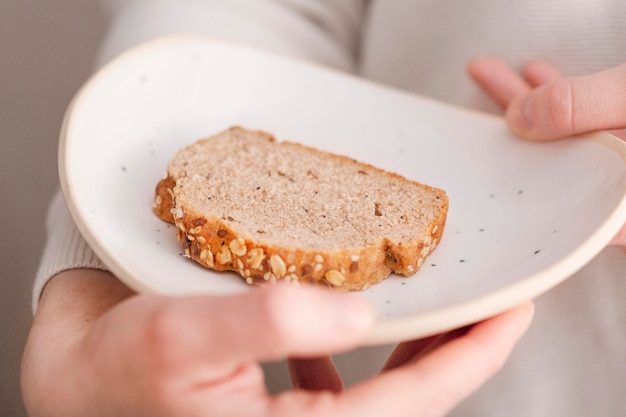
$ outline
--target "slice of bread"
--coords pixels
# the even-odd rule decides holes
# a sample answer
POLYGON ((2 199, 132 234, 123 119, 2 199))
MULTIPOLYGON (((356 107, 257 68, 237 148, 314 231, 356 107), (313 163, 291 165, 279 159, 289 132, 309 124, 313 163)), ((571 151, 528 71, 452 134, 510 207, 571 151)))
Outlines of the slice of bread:
POLYGON ((297 282, 323 283, 340 290, 360 290, 380 281, 393 272, 407 276, 415 273, 440 241, 447 215, 448 201, 445 191, 421 184, 357 161, 291 142, 277 142, 271 134, 235 127, 181 149, 169 164, 166 177, 157 184, 153 210, 161 219, 174 223, 186 256, 209 268, 236 271, 249 283, 274 282, 278 279, 297 282))

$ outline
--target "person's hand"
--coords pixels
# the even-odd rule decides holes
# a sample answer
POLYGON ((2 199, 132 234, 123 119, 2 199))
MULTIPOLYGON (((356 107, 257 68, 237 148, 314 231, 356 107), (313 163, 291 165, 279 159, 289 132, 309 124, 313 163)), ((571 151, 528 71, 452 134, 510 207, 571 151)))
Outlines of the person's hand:
MULTIPOLYGON (((564 77, 557 68, 547 62, 532 62, 526 65, 520 74, 500 60, 492 57, 479 57, 469 61, 468 70, 471 77, 504 109, 506 120, 511 130, 523 138, 540 141, 557 139, 587 132, 605 130, 626 140, 626 64, 603 71, 584 76, 572 77, 564 77)), ((611 243, 626 248, 626 224, 614 238, 611 243)))
MULTIPOLYGON (((327 415, 372 416, 444 416, 458 404, 498 371, 505 362, 513 347, 528 327, 534 312, 534 303, 528 302, 518 307, 477 324, 426 338, 402 343, 397 346, 384 365, 378 377, 358 384, 347 391, 343 399, 347 404, 360 405, 354 412, 336 413, 331 412, 327 415)), ((341 392, 345 388, 331 358, 327 356, 313 359, 289 359, 289 369, 294 386, 299 389, 341 392)))
POLYGON ((96 417, 103 416, 197 417, 210 416, 360 416, 442 416, 498 370, 531 321, 531 305, 524 305, 469 328, 442 336, 424 352, 423 346, 435 339, 401 345, 382 374, 343 391, 331 362, 326 359, 312 359, 356 347, 370 331, 374 318, 373 310, 361 298, 316 289, 281 285, 228 297, 203 296, 172 298, 154 295, 137 295, 108 273, 94 270, 64 271, 49 282, 43 294, 24 353, 22 376, 24 399, 30 416, 96 417), (259 363, 288 357, 302 358, 291 362, 290 368, 296 390, 272 396, 267 391, 259 363))

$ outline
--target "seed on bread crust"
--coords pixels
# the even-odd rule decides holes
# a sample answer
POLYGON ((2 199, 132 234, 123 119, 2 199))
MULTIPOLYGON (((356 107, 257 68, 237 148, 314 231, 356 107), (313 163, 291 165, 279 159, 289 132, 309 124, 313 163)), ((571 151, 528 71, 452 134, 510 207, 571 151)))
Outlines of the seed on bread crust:
POLYGON ((248 253, 248 263, 251 269, 260 269, 261 264, 264 259, 264 252, 262 248, 252 248, 248 253))
POLYGON ((202 226, 206 224, 208 220, 205 218, 203 216, 192 221, 192 225, 195 227, 202 226))
POLYGON ((285 276, 286 272, 287 272, 285 263, 282 258, 278 255, 275 254, 270 257, 270 264, 271 270, 274 275, 279 278, 285 276))
POLYGON ((301 276, 305 277, 309 275, 313 272, 313 267, 309 264, 303 264, 301 267, 301 276))
POLYGON ((182 209, 178 207, 175 207, 170 210, 170 211, 174 219, 181 219, 184 215, 183 211, 182 209))
POLYGON ((239 238, 232 240, 229 245, 229 247, 233 255, 238 256, 244 256, 247 252, 247 248, 245 240, 242 238, 239 238))
POLYGON ((205 249, 200 252, 200 260, 206 265, 211 268, 214 266, 213 254, 210 249, 205 249))
POLYGON ((221 250, 216 256, 216 261, 217 259, 218 264, 222 265, 227 264, 232 260, 231 252, 227 246, 223 246, 221 250))
POLYGON ((341 287, 344 283, 346 279, 344 275, 340 272, 336 270, 330 270, 325 273, 324 278, 331 284, 336 287, 341 287))

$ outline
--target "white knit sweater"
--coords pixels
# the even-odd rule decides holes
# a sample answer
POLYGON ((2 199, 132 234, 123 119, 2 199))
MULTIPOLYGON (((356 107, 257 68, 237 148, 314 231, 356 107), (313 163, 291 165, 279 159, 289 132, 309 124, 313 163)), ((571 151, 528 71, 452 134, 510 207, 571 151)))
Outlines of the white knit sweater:
MULTIPOLYGON (((168 34, 197 34, 230 39, 354 72, 377 81, 464 106, 496 111, 485 95, 471 83, 465 73, 466 62, 473 56, 488 54, 498 56, 517 68, 530 60, 542 59, 554 63, 567 75, 584 74, 626 62, 626 1, 621 0, 187 0, 109 0, 106 4, 112 14, 112 26, 103 44, 99 65, 126 48, 153 37, 168 34)), ((580 273, 538 299, 535 323, 501 373, 453 412, 453 416, 569 416, 626 416, 626 302, 626 256, 619 250, 607 249, 580 273)), ((61 198, 57 196, 49 212, 49 239, 34 289, 35 301, 47 279, 59 271, 80 266, 105 268, 84 242, 73 225, 61 198)), ((355 364, 354 354, 338 357, 338 365, 348 370, 353 379, 375 371, 371 365, 381 363, 380 353, 375 349, 359 354, 360 362, 355 364)))

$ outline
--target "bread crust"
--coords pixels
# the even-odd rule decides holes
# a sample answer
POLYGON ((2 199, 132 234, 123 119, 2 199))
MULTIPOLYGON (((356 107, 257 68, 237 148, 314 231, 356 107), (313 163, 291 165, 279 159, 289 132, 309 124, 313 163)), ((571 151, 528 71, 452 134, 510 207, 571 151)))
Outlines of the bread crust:
MULTIPOLYGON (((323 285, 339 290, 363 290, 387 277, 392 273, 407 276, 415 274, 440 242, 445 226, 448 207, 448 200, 444 191, 421 184, 435 193, 440 203, 440 208, 428 225, 417 239, 397 244, 386 238, 382 238, 368 245, 326 250, 314 250, 298 247, 287 247, 265 242, 261 234, 239 229, 232 218, 199 212, 176 201, 177 181, 168 168, 168 175, 157 184, 153 206, 153 213, 163 220, 175 224, 178 239, 181 243, 185 256, 208 268, 220 271, 235 271, 250 284, 274 283, 278 280, 323 285)), ((340 155, 328 154, 331 158, 342 158, 347 162, 358 164, 404 181, 410 181, 405 178, 340 155)), ((266 136, 273 141, 273 136, 264 132, 255 132, 266 136)), ((301 145, 296 145, 309 149, 314 149, 301 145)))

